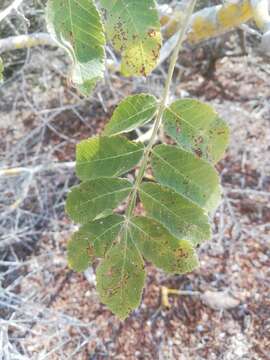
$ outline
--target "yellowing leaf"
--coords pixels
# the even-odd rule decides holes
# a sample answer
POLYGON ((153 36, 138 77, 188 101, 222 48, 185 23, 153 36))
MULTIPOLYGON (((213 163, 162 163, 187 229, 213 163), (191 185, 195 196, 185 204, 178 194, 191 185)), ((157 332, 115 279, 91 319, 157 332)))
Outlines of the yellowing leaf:
POLYGON ((83 95, 88 96, 98 80, 103 79, 105 51, 104 53, 105 39, 99 13, 93 1, 91 0, 49 0, 47 6, 47 25, 49 31, 58 44, 64 48, 68 53, 73 61, 73 65, 71 73, 71 79, 74 85, 81 91, 83 95))
POLYGON ((101 5, 105 14, 104 17, 106 30, 108 37, 117 51, 121 52, 122 56, 122 71, 125 76, 134 75, 145 76, 151 72, 156 65, 159 55, 162 40, 161 36, 159 19, 155 1, 153 0, 113 0, 100 0, 101 5))

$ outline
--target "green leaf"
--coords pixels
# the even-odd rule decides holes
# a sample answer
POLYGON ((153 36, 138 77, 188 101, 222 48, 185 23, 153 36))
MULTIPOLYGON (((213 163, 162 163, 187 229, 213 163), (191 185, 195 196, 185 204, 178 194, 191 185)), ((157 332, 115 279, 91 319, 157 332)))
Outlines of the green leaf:
POLYGON ((165 226, 168 231, 177 238, 189 240, 195 245, 211 237, 211 231, 210 226, 208 223, 208 219, 203 210, 194 203, 186 198, 168 188, 166 188, 154 183, 142 183, 140 190, 140 195, 143 205, 149 216, 153 218, 165 226))
POLYGON ((68 243, 68 262, 71 269, 80 272, 86 270, 92 261, 93 257, 104 257, 106 253, 111 246, 114 239, 116 239, 119 232, 124 221, 124 217, 117 215, 111 215, 111 216, 88 223, 82 226, 78 231, 74 233, 71 239, 68 243))
POLYGON ((140 160, 143 154, 144 148, 143 144, 130 142, 125 138, 118 136, 114 137, 97 137, 84 140, 77 145, 76 154, 76 168, 77 176, 82 180, 91 179, 101 177, 119 176, 133 168, 140 160))
POLYGON ((104 16, 105 22, 106 32, 114 47, 118 51, 122 54, 122 71, 125 76, 134 75, 145 76, 151 72, 157 64, 162 40, 161 39, 160 24, 156 4, 154 0, 113 0, 100 0, 101 5, 105 14, 104 16))
POLYGON ((96 272, 97 280, 97 289, 100 295, 101 301, 109 307, 113 313, 122 319, 126 318, 132 310, 139 306, 145 279, 144 262, 140 253, 133 240, 129 230, 125 227, 118 237, 116 244, 113 245, 99 265, 96 272))
POLYGON ((198 158, 192 154, 175 146, 165 145, 157 145, 153 150, 152 164, 154 175, 159 183, 172 189, 190 199, 200 206, 210 211, 215 209, 219 203, 221 198, 221 192, 218 175, 216 171, 208 162, 198 158))
POLYGON ((226 124, 210 106, 199 101, 191 99, 186 99, 182 100, 178 100, 171 104, 166 110, 163 117, 164 121, 164 126, 166 133, 185 149, 192 152, 197 156, 209 161, 215 163, 221 159, 228 144, 229 138, 229 130, 226 124))
POLYGON ((144 257, 158 267, 168 272, 181 274, 192 271, 199 265, 196 253, 190 241, 184 240, 180 240, 171 235, 163 226, 152 219, 144 217, 134 217, 131 222, 131 232, 134 239, 144 257))
POLYGON ((93 220, 106 210, 109 209, 114 209, 122 201, 127 197, 132 188, 132 184, 128 181, 124 179, 114 178, 99 178, 85 182, 78 186, 74 187, 68 195, 66 203, 66 210, 70 217, 76 222, 83 224, 93 220))
POLYGON ((81 91, 83 95, 88 96, 98 80, 103 79, 105 51, 104 53, 105 38, 99 12, 98 12, 94 3, 92 0, 49 0, 47 7, 47 23, 48 29, 52 36, 57 42, 61 46, 67 51, 73 61, 73 65, 71 75, 71 79, 74 85, 81 91))
POLYGON ((133 95, 126 98, 121 102, 115 110, 111 119, 109 123, 105 126, 104 134, 109 136, 131 131, 138 127, 143 125, 152 119, 157 109, 157 101, 155 97, 151 95, 143 94, 139 94, 137 95, 133 95))

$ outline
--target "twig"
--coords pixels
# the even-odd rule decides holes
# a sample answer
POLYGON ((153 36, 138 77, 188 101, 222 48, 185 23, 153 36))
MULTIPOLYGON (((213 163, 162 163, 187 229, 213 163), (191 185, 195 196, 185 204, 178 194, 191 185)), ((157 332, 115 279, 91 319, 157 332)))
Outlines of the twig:
POLYGON ((161 302, 162 306, 166 308, 170 308, 171 306, 169 302, 169 295, 174 295, 195 296, 201 296, 201 292, 197 291, 192 291, 173 289, 169 288, 165 286, 162 286, 161 289, 161 302))
MULTIPOLYGON (((75 165, 75 162, 58 162, 60 163, 42 164, 37 166, 31 167, 26 167, 8 168, 0 169, 0 177, 9 177, 25 175, 25 179, 23 181, 23 189, 18 199, 7 208, 5 216, 7 212, 11 212, 16 209, 17 209, 27 196, 34 177, 37 173, 44 172, 53 171, 61 169, 74 169, 75 165)), ((0 242, 0 248, 5 246, 4 241, 0 242)), ((13 241, 16 243, 16 240, 13 241)))
POLYGON ((270 197, 270 192, 258 190, 250 189, 241 189, 225 188, 226 192, 226 193, 229 197, 230 192, 231 194, 233 193, 240 194, 255 195, 259 196, 270 197))
POLYGON ((14 36, 9 37, 0 40, 0 54, 6 52, 19 49, 24 49, 38 46, 42 45, 57 46, 55 42, 52 38, 48 33, 36 33, 34 34, 30 34, 14 36))
POLYGON ((0 13, 0 22, 6 17, 10 15, 13 10, 17 11, 18 7, 21 5, 24 0, 14 0, 6 9, 1 12, 0 13))
POLYGON ((75 162, 57 162, 59 163, 44 164, 32 167, 24 167, 8 168, 4 168, 0 169, 0 177, 5 176, 19 176, 25 173, 33 175, 36 173, 47 171, 52 171, 61 168, 73 169, 75 166, 75 162))

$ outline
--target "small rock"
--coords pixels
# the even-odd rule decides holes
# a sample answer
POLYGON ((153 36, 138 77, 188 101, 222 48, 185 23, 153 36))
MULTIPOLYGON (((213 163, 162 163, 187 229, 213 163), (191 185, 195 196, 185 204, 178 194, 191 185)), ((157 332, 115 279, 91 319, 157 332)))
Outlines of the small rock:
POLYGON ((211 308, 215 310, 224 310, 233 308, 239 305, 240 301, 234 298, 229 294, 226 292, 222 292, 206 291, 205 293, 201 295, 201 298, 204 303, 211 308))

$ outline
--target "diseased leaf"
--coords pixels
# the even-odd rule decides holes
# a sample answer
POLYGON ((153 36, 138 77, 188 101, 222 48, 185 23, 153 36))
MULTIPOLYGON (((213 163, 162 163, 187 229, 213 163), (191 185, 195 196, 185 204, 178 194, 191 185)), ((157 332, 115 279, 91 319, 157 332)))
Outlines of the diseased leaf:
POLYGON ((97 10, 93 0, 48 0, 47 9, 47 25, 49 31, 58 44, 64 48, 68 53, 73 61, 73 65, 71 73, 71 79, 74 85, 80 90, 83 95, 88 96, 98 80, 103 79, 105 53, 104 49, 105 43, 105 38, 99 12, 97 10))
POLYGON ((178 100, 173 103, 165 110, 163 118, 164 120, 164 128, 167 134, 173 138, 178 144, 188 151, 192 152, 199 157, 215 163, 221 159, 228 144, 229 138, 229 130, 226 124, 212 108, 212 107, 197 100, 189 99, 185 99, 183 100, 178 100))
POLYGON ((155 97, 151 95, 143 94, 139 94, 137 95, 133 95, 126 98, 119 104, 115 110, 111 119, 104 129, 104 134, 109 136, 131 131, 138 127, 143 125, 152 119, 157 109, 157 101, 155 97))
POLYGON ((109 307, 113 313, 122 319, 126 318, 132 310, 139 306, 142 294, 145 278, 144 262, 140 253, 134 242, 128 229, 124 228, 119 237, 116 244, 113 245, 99 265, 96 272, 97 280, 97 289, 100 295, 101 301, 109 307))
POLYGON ((154 183, 142 183, 140 190, 140 197, 144 207, 149 216, 161 223, 170 233, 179 239, 183 239, 190 240, 195 245, 211 237, 211 231, 208 219, 203 210, 191 201, 170 189, 166 188, 154 183))
POLYGON ((152 219, 144 217, 134 217, 131 221, 131 231, 132 237, 145 258, 158 267, 168 272, 181 274, 192 271, 199 265, 197 255, 190 241, 177 239, 172 235, 159 223, 152 219))
POLYGON ((83 224, 93 220, 106 210, 114 209, 123 200, 127 197, 132 188, 132 184, 128 181, 124 179, 114 178, 97 178, 99 179, 90 180, 72 188, 71 192, 68 195, 66 203, 66 210, 70 217, 76 222, 83 224))
POLYGON ((93 256, 92 244, 91 244, 87 235, 86 229, 83 226, 80 230, 74 233, 68 243, 67 248, 68 264, 70 268, 78 272, 81 272, 86 270, 92 262, 93 256))
POLYGON ((155 178, 160 184, 172 188, 172 189, 190 199, 200 206, 210 211, 215 209, 219 203, 221 198, 221 190, 218 175, 216 171, 208 162, 198 158, 191 153, 188 152, 175 146, 165 145, 159 145, 153 148, 152 165, 155 178))
POLYGON ((100 0, 101 5, 105 13, 104 17, 105 21, 106 32, 114 47, 118 51, 122 53, 122 71, 125 76, 134 75, 145 76, 151 72, 156 65, 158 60, 161 43, 161 36, 159 19, 155 1, 153 0, 113 0, 100 0))
POLYGON ((143 154, 144 147, 143 144, 131 142, 125 138, 118 136, 114 137, 97 137, 84 140, 77 145, 76 154, 76 168, 77 176, 82 180, 86 180, 101 177, 119 176, 125 173, 134 167, 140 160, 143 154))
POLYGON ((123 216, 115 215, 111 215, 106 218, 97 220, 82 226, 78 231, 74 233, 68 244, 68 262, 70 267, 74 270, 80 272, 86 270, 94 257, 104 257, 107 251, 111 246, 113 241, 117 238, 124 220, 123 216))

